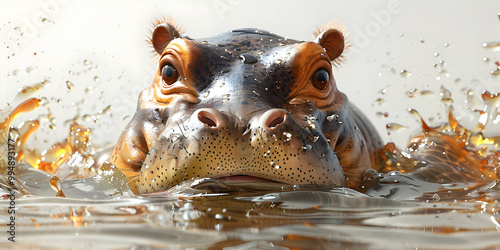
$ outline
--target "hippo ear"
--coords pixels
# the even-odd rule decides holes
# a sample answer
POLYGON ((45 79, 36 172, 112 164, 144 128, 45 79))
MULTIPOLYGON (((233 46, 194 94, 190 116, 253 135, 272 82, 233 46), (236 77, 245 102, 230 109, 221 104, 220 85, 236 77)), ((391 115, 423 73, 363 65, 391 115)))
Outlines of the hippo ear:
POLYGON ((152 44, 156 52, 161 55, 162 54, 165 47, 175 38, 179 38, 181 35, 181 30, 176 27, 172 24, 168 22, 166 23, 161 23, 155 26, 152 35, 150 43, 152 44))
POLYGON ((330 59, 334 64, 338 64, 342 59, 341 55, 345 48, 345 41, 343 33, 337 29, 332 28, 321 31, 313 41, 323 47, 330 59))

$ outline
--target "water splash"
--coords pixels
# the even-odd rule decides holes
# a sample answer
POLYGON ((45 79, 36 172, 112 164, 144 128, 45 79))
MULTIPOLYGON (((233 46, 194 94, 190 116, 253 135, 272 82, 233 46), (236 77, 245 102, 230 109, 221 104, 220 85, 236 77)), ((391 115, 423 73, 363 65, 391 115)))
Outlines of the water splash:
POLYGON ((457 121, 453 114, 453 109, 448 99, 451 99, 451 93, 443 87, 441 93, 443 103, 447 104, 448 114, 448 122, 437 126, 430 127, 415 109, 409 109, 410 114, 420 122, 422 131, 414 135, 405 150, 398 150, 393 143, 388 143, 382 152, 385 160, 383 171, 384 175, 376 177, 376 173, 365 173, 364 178, 368 188, 366 193, 375 196, 389 197, 401 199, 418 199, 430 201, 457 200, 467 200, 471 199, 482 200, 492 199, 490 194, 495 192, 491 188, 497 182, 500 165, 500 149, 499 145, 500 137, 485 137, 483 133, 488 121, 497 121, 498 107, 500 103, 500 94, 483 93, 484 108, 478 112, 485 115, 479 118, 478 125, 472 129, 465 128, 457 121))

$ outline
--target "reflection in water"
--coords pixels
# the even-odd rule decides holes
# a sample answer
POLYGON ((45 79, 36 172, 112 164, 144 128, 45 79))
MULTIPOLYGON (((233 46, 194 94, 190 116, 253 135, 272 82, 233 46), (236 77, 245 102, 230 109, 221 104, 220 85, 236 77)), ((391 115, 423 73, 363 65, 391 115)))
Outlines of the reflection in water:
MULTIPOLYGON (((15 247, 67 248, 72 247, 86 248, 175 247, 183 248, 230 247, 237 249, 273 248, 277 250, 281 247, 310 249, 367 248, 444 248, 448 249, 465 248, 482 248, 500 245, 498 215, 499 206, 494 202, 430 202, 400 201, 369 197, 351 190, 338 188, 331 190, 316 191, 306 190, 250 193, 246 192, 183 196, 179 193, 164 197, 117 197, 107 200, 37 197, 24 197, 19 199, 17 220, 19 240, 15 247)), ((210 182, 203 184, 184 183, 179 189, 195 190, 200 185, 205 191, 211 188, 220 188, 217 183, 210 182)), ((0 201, 2 211, 8 201, 0 201)), ((0 241, 6 241, 4 236, 0 241)))

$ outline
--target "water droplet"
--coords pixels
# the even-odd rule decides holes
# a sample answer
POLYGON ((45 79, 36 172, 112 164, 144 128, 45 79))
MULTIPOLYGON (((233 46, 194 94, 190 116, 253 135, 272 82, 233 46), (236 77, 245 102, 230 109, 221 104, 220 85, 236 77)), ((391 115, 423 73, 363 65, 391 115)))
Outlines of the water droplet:
POLYGON ((101 79, 97 76, 96 76, 93 78, 94 82, 99 82, 100 80, 101 79))
POLYGON ((223 82, 218 86, 222 88, 224 85, 225 87, 225 83, 223 82))
POLYGON ((418 93, 418 89, 414 88, 410 89, 410 90, 406 92, 407 97, 412 98, 414 98, 417 93, 418 93))
POLYGON ((338 121, 339 120, 339 116, 337 114, 333 114, 329 116, 327 116, 327 120, 330 122, 334 121, 338 121))
POLYGON ((376 115, 379 117, 388 117, 389 115, 389 113, 387 112, 376 112, 376 115))
POLYGON ((46 22, 54 23, 54 22, 44 17, 40 20, 44 23, 48 23, 46 22))
POLYGON ((420 42, 423 43, 426 41, 424 39, 420 39, 420 42))
POLYGON ((229 101, 230 100, 229 96, 231 95, 229 94, 225 94, 223 97, 223 98, 222 102, 225 103, 229 101))
POLYGON ((206 91, 206 94, 205 92, 204 98, 206 98, 210 95, 210 91, 206 91))
POLYGON ((91 93, 96 89, 92 86, 90 86, 86 88, 85 91, 87 93, 91 93))
POLYGON ((113 105, 108 105, 107 107, 97 113, 100 114, 105 114, 111 111, 113 107, 111 106, 113 105))
POLYGON ((376 179, 378 172, 376 170, 372 169, 368 169, 364 171, 362 175, 363 179, 363 180, 368 181, 376 179))
POLYGON ((401 131, 407 128, 407 127, 404 126, 396 123, 388 123, 386 126, 387 131, 391 131, 393 132, 397 131, 401 131))
POLYGON ((400 33, 400 37, 403 37, 404 35, 404 33, 400 33))
POLYGON ((49 128, 51 129, 55 129, 56 127, 56 120, 55 118, 51 118, 49 122, 49 128))
POLYGON ((49 180, 49 184, 53 190, 57 192, 55 196, 58 197, 65 197, 64 193, 63 192, 61 187, 60 180, 57 176, 52 176, 49 180))
POLYGON ((409 109, 408 110, 408 111, 410 114, 411 115, 418 120, 421 120, 422 119, 420 115, 417 110, 411 108, 409 109))
POLYGON ((88 66, 90 64, 88 60, 86 59, 83 61, 84 65, 88 66))
POLYGON ((319 136, 309 135, 308 138, 310 141, 315 142, 319 139, 319 136))
POLYGON ((434 54, 435 57, 438 57, 439 55, 438 51, 437 53, 436 51, 434 54))
POLYGON ((308 120, 307 123, 308 123, 308 127, 312 130, 314 130, 316 127, 315 123, 310 120, 308 120))
POLYGON ((382 98, 378 98, 374 101, 377 102, 378 104, 382 104, 386 101, 382 98))
POLYGON ((421 92, 420 90, 420 95, 425 96, 430 96, 435 94, 431 91, 429 90, 422 90, 421 92))
POLYGON ((432 197, 432 200, 435 201, 440 201, 441 198, 440 197, 436 192, 432 197))
POLYGON ((282 62, 282 60, 280 59, 278 59, 273 63, 277 64, 281 64, 282 62))
POLYGON ((300 186, 296 184, 294 185, 293 186, 293 190, 297 190, 300 189, 300 186))
POLYGON ((444 46, 445 47, 449 47, 451 45, 449 43, 445 43, 444 46))
POLYGON ((12 71, 12 75, 16 76, 16 74, 17 76, 20 70, 18 69, 16 69, 12 71))
POLYGON ((57 192, 61 189, 60 180, 57 176, 53 176, 49 179, 49 183, 52 189, 57 192))
POLYGON ((49 102, 49 101, 46 97, 42 97, 40 101, 39 105, 44 106, 48 104, 49 102))
POLYGON ((443 98, 451 98, 452 94, 450 90, 447 89, 443 86, 441 86, 440 89, 440 96, 443 98))
POLYGON ((74 86, 74 84, 68 80, 67 79, 66 84, 67 88, 71 90, 74 86))
POLYGON ((500 42, 486 42, 488 43, 483 43, 483 45, 481 45, 485 48, 496 50, 500 48, 500 42))
POLYGON ((29 73, 33 70, 33 67, 30 66, 26 68, 26 72, 29 73))
MULTIPOLYGON (((387 72, 389 72, 393 74, 397 73, 396 72, 394 68, 387 68, 387 72)), ((379 73, 379 75, 382 75, 382 73, 379 73)))
POLYGON ((447 97, 441 99, 441 100, 444 104, 449 105, 451 105, 453 103, 453 99, 451 98, 445 98, 447 97))
POLYGON ((402 71, 401 69, 401 76, 406 77, 407 77, 411 76, 411 72, 408 71, 403 69, 402 71))
POLYGON ((292 136, 292 134, 288 132, 283 132, 283 135, 288 138, 291 138, 292 136))

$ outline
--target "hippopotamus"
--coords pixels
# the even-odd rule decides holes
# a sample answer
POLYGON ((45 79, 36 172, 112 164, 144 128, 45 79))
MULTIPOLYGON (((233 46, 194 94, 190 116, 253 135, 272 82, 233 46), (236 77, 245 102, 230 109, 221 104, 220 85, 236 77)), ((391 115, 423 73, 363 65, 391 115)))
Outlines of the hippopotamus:
POLYGON ((183 34, 176 26, 168 22, 160 22, 154 28, 150 42, 158 54, 158 69, 151 86, 143 90, 139 97, 137 111, 122 133, 112 154, 111 163, 124 172, 138 193, 149 193, 168 189, 188 179, 206 177, 226 182, 275 182, 289 184, 311 184, 320 187, 344 187, 357 188, 366 169, 380 169, 380 153, 383 143, 373 126, 337 87, 333 73, 347 45, 341 28, 328 27, 318 30, 314 41, 303 41, 286 38, 264 30, 252 28, 236 29, 207 38, 195 39, 183 34))

